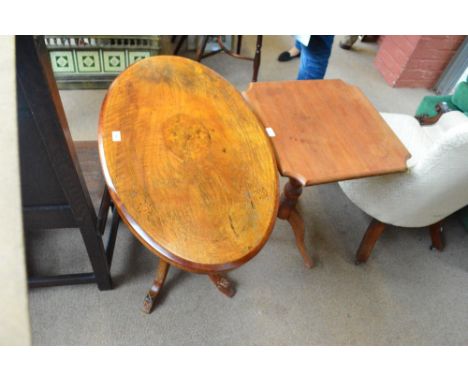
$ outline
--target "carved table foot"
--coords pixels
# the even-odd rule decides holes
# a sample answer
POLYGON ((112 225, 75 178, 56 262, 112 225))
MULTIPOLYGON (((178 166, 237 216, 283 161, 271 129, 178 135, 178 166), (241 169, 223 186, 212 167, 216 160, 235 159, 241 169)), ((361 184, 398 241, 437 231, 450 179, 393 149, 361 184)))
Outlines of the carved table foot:
POLYGON ((233 297, 235 295, 236 291, 234 287, 232 282, 225 276, 221 274, 215 273, 217 274, 209 274, 208 276, 218 289, 221 292, 225 295, 229 297, 233 297))
POLYGON ((167 275, 170 265, 166 262, 160 259, 155 278, 153 284, 151 288, 148 292, 144 300, 143 308, 143 312, 149 314, 152 310, 156 299, 163 285, 167 275))
POLYGON ((287 184, 286 184, 282 195, 278 212, 278 218, 285 220, 288 220, 293 230, 295 237, 297 246, 303 259, 304 263, 307 268, 314 268, 315 263, 311 256, 307 253, 304 242, 305 230, 304 223, 302 218, 295 207, 302 192, 303 184, 294 178, 290 178, 287 184))

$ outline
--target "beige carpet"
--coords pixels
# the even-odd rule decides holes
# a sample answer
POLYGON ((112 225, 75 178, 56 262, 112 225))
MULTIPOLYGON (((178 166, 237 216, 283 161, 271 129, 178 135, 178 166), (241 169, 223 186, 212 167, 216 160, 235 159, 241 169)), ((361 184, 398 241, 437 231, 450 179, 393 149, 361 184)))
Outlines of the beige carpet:
MULTIPOLYGON (((446 250, 441 253, 429 250, 430 239, 426 229, 409 229, 389 228, 378 243, 369 264, 357 267, 353 263, 353 255, 370 219, 347 199, 336 184, 305 189, 299 208, 306 221, 306 245, 319 257, 319 265, 313 270, 305 269, 294 243, 294 238, 287 223, 278 221, 270 239, 258 256, 230 275, 237 284, 237 295, 230 300, 216 290, 207 277, 171 269, 158 305, 151 315, 144 315, 140 310, 145 293, 151 283, 157 258, 137 242, 122 224, 119 230, 112 271, 116 287, 113 291, 101 292, 93 285, 47 288, 29 291, 33 344, 214 345, 236 345, 407 344, 429 345, 468 344, 468 236, 454 215, 445 224, 446 250)), ((387 86, 371 63, 376 50, 374 45, 358 43, 355 51, 347 52, 338 48, 336 40, 327 78, 340 78, 360 86, 380 110, 413 114, 420 99, 429 91, 418 89, 393 89, 387 86)), ((28 244, 32 262, 41 271, 86 271, 90 269, 79 233, 72 229, 35 233, 28 244)), ((95 139, 97 118, 104 91, 62 91, 62 96, 74 139, 95 139)), ((259 80, 294 79, 298 60, 285 64, 278 63, 275 57, 293 41, 288 37, 267 36, 259 80)), ((224 75, 240 89, 245 89, 250 77, 250 64, 219 55, 208 59, 204 62, 224 75)), ((246 40, 251 50, 253 39, 246 40)))

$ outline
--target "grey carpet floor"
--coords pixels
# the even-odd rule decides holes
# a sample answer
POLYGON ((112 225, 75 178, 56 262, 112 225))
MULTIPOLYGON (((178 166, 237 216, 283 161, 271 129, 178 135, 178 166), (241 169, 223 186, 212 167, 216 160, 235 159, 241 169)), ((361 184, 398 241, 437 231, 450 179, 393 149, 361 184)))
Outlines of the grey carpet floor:
MULTIPOLYGON (((152 315, 145 315, 140 310, 144 296, 151 283, 158 260, 133 237, 123 224, 120 228, 115 251, 112 271, 116 289, 100 293, 94 284, 30 290, 29 297, 33 342, 37 345, 326 345, 468 345, 468 236, 455 215, 445 222, 446 249, 441 253, 429 250, 430 241, 427 229, 408 229, 389 227, 377 244, 369 263, 358 267, 353 264, 353 255, 370 219, 349 201, 336 184, 306 188, 298 206, 306 222, 306 244, 319 260, 316 268, 309 270, 303 266, 289 223, 278 221, 268 242, 258 255, 242 267, 230 273, 237 286, 237 293, 232 300, 219 293, 206 276, 191 274, 171 268, 158 304, 152 315)), ((413 114, 421 97, 430 92, 420 89, 392 89, 385 84, 371 64, 376 47, 359 43, 355 52, 345 52, 335 46, 327 77, 344 79, 361 87, 380 110, 413 114)), ((31 268, 39 272, 90 270, 79 233, 72 229, 33 233, 28 242, 31 268)), ((74 139, 95 139, 98 112, 104 91, 65 91, 61 93, 74 139)), ((280 65, 275 61, 277 54, 289 46, 290 37, 267 36, 265 44, 260 80, 294 79, 298 61, 280 65)), ((250 77, 250 65, 221 55, 207 59, 205 63, 224 75, 240 89, 245 89, 250 77)), ((252 49, 252 38, 247 38, 247 48, 252 49)))

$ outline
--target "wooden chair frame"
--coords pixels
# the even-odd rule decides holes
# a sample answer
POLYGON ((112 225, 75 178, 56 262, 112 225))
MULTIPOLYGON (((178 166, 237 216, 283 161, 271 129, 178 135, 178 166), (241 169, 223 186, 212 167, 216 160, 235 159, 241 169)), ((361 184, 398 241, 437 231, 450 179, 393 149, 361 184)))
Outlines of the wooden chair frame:
MULTIPOLYGON (((261 61, 261 52, 263 41, 263 36, 258 34, 256 41, 256 48, 254 57, 241 56, 242 37, 241 35, 237 36, 237 41, 236 52, 229 49, 223 44, 221 35, 217 35, 217 42, 220 48, 221 49, 206 53, 205 51, 207 43, 211 35, 204 35, 200 46, 197 50, 195 60, 199 62, 203 59, 216 54, 223 52, 234 58, 251 61, 253 62, 253 69, 252 82, 257 82, 259 69, 261 61)), ((173 53, 174 55, 178 54, 183 44, 187 39, 188 35, 182 35, 179 40, 173 53)), ((175 35, 170 41, 175 42, 175 35)))

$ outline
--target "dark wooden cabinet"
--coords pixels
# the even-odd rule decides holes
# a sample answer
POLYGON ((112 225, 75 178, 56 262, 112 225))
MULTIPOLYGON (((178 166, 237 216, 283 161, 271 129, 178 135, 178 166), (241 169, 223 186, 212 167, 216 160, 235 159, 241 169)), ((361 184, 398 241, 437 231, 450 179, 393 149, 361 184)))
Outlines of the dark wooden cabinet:
MULTIPOLYGON (((93 271, 88 273, 48 276, 29 276, 30 287, 60 285, 96 282, 100 290, 112 289, 110 270, 112 255, 118 223, 118 214, 115 218, 106 252, 102 237, 110 203, 107 191, 103 186, 101 207, 98 215, 94 206, 78 160, 77 148, 71 137, 64 111, 57 88, 43 37, 16 36, 16 56, 18 120, 20 151, 22 199, 25 236, 30 230, 43 229, 76 228, 80 230, 93 271)), ((78 148, 90 150, 90 145, 80 144, 78 148)))

